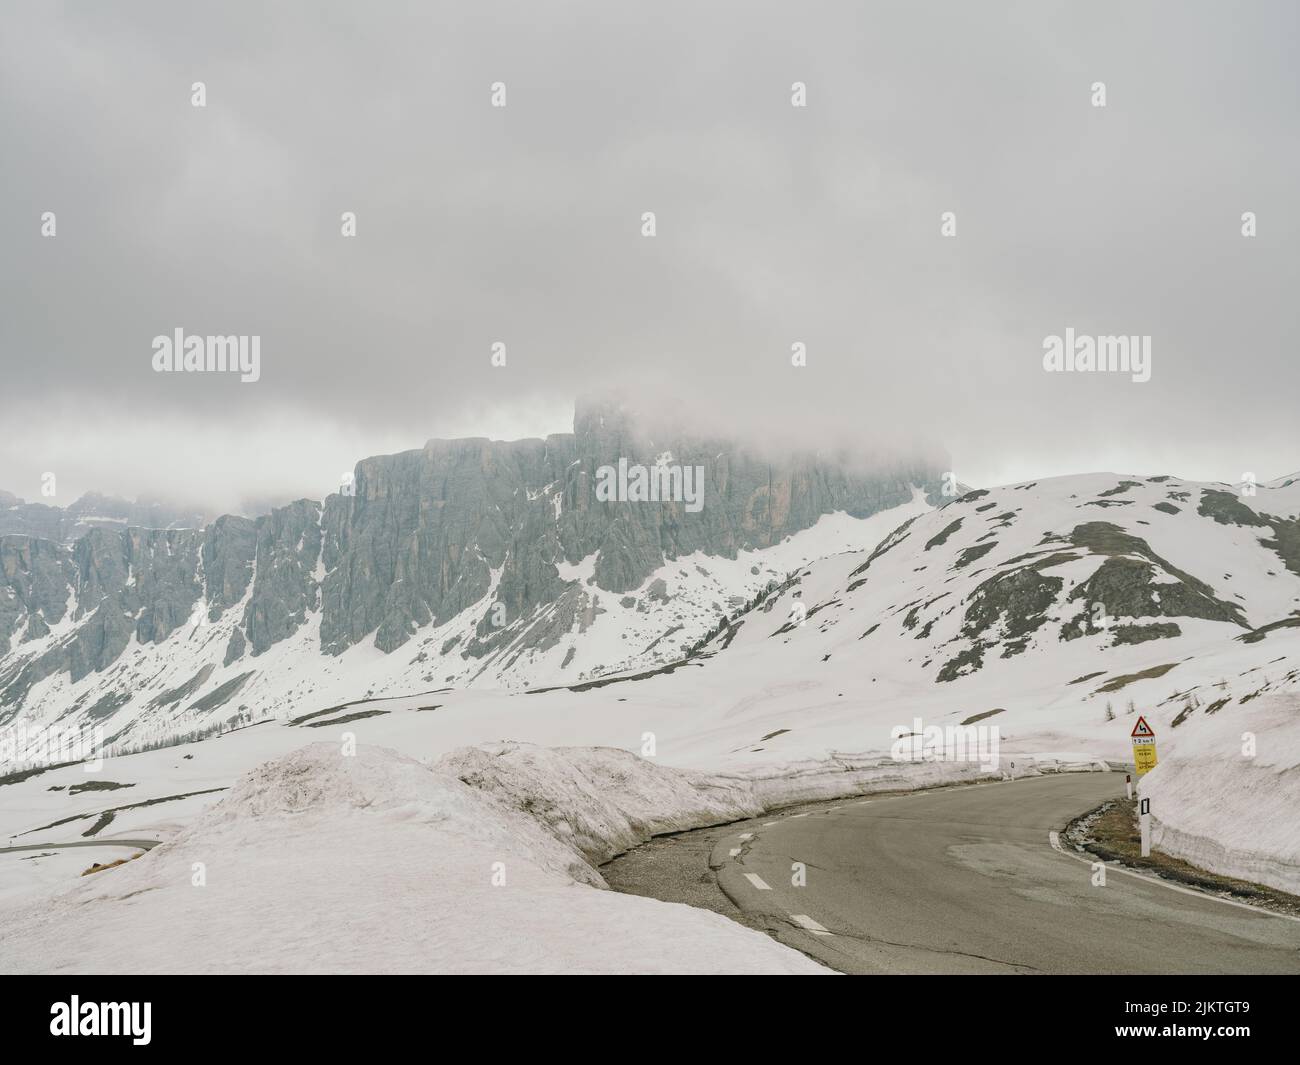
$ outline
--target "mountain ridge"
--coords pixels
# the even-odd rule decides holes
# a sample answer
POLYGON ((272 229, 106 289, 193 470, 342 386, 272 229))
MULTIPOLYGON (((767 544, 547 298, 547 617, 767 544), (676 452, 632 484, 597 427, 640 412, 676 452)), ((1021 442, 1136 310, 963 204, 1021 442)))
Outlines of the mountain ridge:
MULTIPOLYGON (((0 535, 0 642, 0 725, 19 716, 102 725, 118 738, 131 734, 137 721, 194 709, 247 711, 245 686, 275 658, 303 654, 314 640, 317 652, 334 659, 366 643, 388 657, 426 630, 447 633, 435 649, 425 640, 412 663, 434 663, 454 653, 453 680, 489 679, 520 686, 536 678, 508 676, 517 664, 549 658, 568 641, 560 670, 584 655, 574 639, 617 606, 634 621, 623 635, 647 643, 642 655, 621 648, 612 663, 654 660, 700 637, 731 601, 784 574, 753 561, 747 574, 733 573, 740 558, 772 549, 837 514, 857 520, 939 494, 939 471, 915 462, 864 472, 810 454, 794 454, 777 464, 725 439, 648 433, 621 407, 578 403, 573 433, 523 441, 431 440, 421 449, 359 460, 351 483, 320 501, 300 499, 254 519, 226 514, 198 529, 89 528, 69 544, 21 534, 0 535), (596 470, 621 459, 650 464, 668 454, 706 469, 706 506, 693 514, 680 503, 599 502, 593 493, 596 470), (730 573, 721 584, 706 574, 677 609, 658 570, 697 555, 730 573)), ((605 668, 588 658, 584 672, 605 668)))

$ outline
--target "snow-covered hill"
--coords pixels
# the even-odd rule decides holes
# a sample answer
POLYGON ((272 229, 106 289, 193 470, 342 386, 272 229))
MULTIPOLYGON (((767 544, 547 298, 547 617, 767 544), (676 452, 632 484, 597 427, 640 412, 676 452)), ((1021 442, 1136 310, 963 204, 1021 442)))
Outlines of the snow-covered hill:
MULTIPOLYGON (((753 704, 755 695, 735 699, 736 677, 757 676, 763 662, 775 663, 796 685, 770 684, 760 705, 801 707, 799 727, 817 729, 834 745, 850 738, 882 744, 884 723, 903 724, 916 715, 938 723, 980 715, 1012 739, 1033 734, 1037 743, 1086 744, 1104 756, 1124 755, 1130 722, 1107 722, 1108 707, 1119 720, 1139 709, 1168 736, 1268 692, 1296 690, 1300 667, 1300 481, 1288 477, 1245 496, 1228 485, 1097 474, 976 491, 903 524, 869 553, 846 555, 805 568, 790 586, 713 642, 730 646, 701 671, 701 682, 718 675, 719 695, 734 707, 753 704)), ((794 742, 784 734, 772 747, 794 742)))

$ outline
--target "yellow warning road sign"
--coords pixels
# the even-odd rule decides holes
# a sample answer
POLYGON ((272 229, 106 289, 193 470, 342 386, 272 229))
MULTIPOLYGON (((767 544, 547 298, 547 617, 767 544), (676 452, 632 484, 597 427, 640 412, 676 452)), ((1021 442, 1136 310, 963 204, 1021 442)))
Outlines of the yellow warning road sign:
POLYGON ((1140 777, 1155 767, 1158 762, 1154 730, 1148 725, 1143 716, 1140 716, 1131 734, 1132 745, 1136 775, 1140 777))
POLYGON ((1135 738, 1133 742, 1133 753, 1136 775, 1140 777, 1155 767, 1157 763, 1157 752, 1154 739, 1135 738))

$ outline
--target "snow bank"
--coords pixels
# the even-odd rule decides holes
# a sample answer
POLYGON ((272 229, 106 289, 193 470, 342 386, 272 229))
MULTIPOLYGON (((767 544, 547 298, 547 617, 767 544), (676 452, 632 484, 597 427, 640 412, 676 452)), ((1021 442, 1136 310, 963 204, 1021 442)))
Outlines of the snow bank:
POLYGON ((438 762, 437 767, 528 817, 597 866, 656 835, 755 817, 766 809, 745 781, 685 772, 661 766, 622 749, 611 748, 549 748, 506 741, 453 751, 438 762))
POLYGON ((0 926, 0 972, 266 973, 565 972, 818 973, 826 970, 766 936, 707 911, 592 888, 599 879, 576 844, 660 823, 655 817, 640 818, 653 802, 688 802, 688 787, 670 771, 629 767, 622 752, 514 752, 493 764, 465 753, 463 764, 478 767, 480 787, 471 787, 447 772, 382 748, 363 746, 347 757, 336 744, 316 743, 259 766, 179 836, 125 866, 77 880, 70 889, 48 901, 6 911, 0 926), (584 790, 587 775, 605 778, 633 817, 584 790), (524 780, 538 789, 540 818, 526 816, 511 804, 524 798, 524 780), (558 835, 543 825, 589 827, 558 835))
POLYGON ((1002 754, 999 769, 987 770, 975 762, 930 760, 902 761, 873 752, 858 753, 832 752, 827 758, 767 763, 717 780, 729 779, 747 787, 764 809, 875 793, 908 790, 1004 779, 1011 773, 1010 764, 1015 762, 1015 777, 1034 776, 1056 772, 1103 771, 1109 768, 1106 763, 1086 754, 1002 754))
MULTIPOLYGON (((517 742, 499 742, 456 750, 443 757, 436 765, 512 811, 525 815, 554 839, 572 847, 576 855, 597 866, 657 835, 753 818, 778 807, 847 797, 1004 778, 1011 759, 1017 763, 1016 776, 1034 776, 1050 772, 1104 770, 1109 767, 1088 755, 1054 754, 1004 756, 1001 770, 988 771, 971 762, 896 760, 876 752, 859 754, 833 753, 829 758, 765 764, 754 769, 712 774, 671 769, 618 748, 566 747, 550 748, 517 742)), ((582 869, 579 863, 567 871, 576 879, 603 884, 595 870, 582 869)))
POLYGON ((1300 894, 1300 696, 1292 693, 1261 697, 1242 705, 1229 705, 1201 723, 1200 729, 1182 738, 1173 733, 1157 767, 1141 780, 1138 794, 1151 800, 1153 843, 1157 849, 1211 871, 1300 894), (1255 755, 1243 754, 1245 732, 1254 734, 1255 755))

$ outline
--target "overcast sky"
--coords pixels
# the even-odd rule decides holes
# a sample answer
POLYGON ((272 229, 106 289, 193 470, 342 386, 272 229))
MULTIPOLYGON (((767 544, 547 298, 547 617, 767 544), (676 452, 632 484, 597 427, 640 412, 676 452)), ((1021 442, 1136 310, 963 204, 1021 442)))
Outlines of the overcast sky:
POLYGON ((574 395, 615 386, 682 407, 711 430, 885 449, 923 440, 947 449, 960 479, 976 485, 1100 469, 1234 480, 1247 470, 1265 480, 1300 468, 1300 362, 1297 357, 1300 7, 1294 3, 805 2, 503 3, 7 3, 0 10, 0 488, 39 500, 41 473, 56 472, 61 505, 88 488, 133 496, 173 495, 221 510, 272 497, 324 496, 356 459, 461 434, 513 438, 569 430, 574 395), (188 333, 260 335, 261 380, 153 372, 151 339, 180 327, 188 333), (1065 331, 1152 336, 1152 379, 1043 372, 1043 339, 1065 331), (357 237, 340 236, 341 212, 357 212, 357 237), (807 83, 807 108, 791 107, 792 82, 807 83), (489 365, 492 342, 507 344, 507 367, 489 365), (940 236, 942 212, 956 212, 957 236, 940 236), (1256 212, 1258 236, 1241 236, 1242 212, 1256 212), (789 365, 793 342, 807 344, 807 367, 789 365), (492 108, 490 85, 505 82, 507 107, 492 108), (657 236, 641 236, 642 212, 656 212, 657 236), (207 107, 190 105, 194 81, 206 83, 207 107), (57 215, 57 237, 40 235, 45 211, 57 215), (1106 83, 1106 107, 1091 106, 1095 81, 1106 83))

